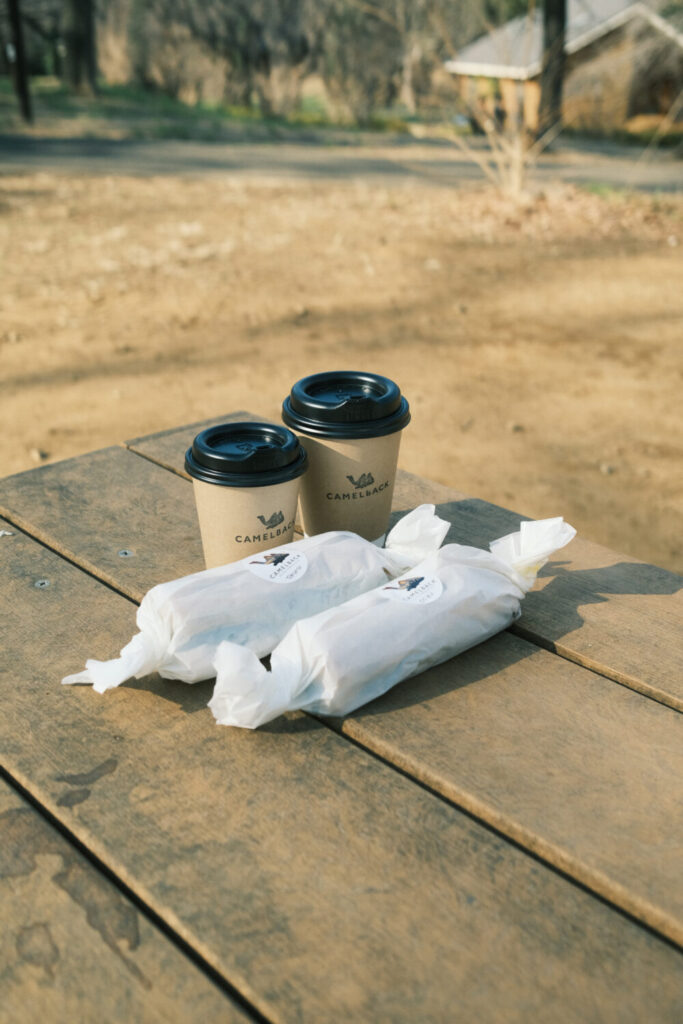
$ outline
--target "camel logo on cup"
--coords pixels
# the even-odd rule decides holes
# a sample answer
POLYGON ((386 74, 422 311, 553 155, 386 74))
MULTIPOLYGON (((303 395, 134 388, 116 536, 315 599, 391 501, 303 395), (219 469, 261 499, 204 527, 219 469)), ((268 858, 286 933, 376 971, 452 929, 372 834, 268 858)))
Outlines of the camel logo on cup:
POLYGON ((235 536, 235 543, 260 543, 264 541, 270 541, 277 542, 278 538, 283 538, 279 543, 283 543, 291 538, 291 532, 294 528, 294 519, 284 525, 285 518, 282 510, 274 513, 267 519, 261 514, 256 517, 262 524, 261 532, 250 534, 239 534, 235 536))
POLYGON ((284 515, 282 511, 274 512, 267 520, 263 515, 256 516, 266 529, 273 529, 281 524, 284 520, 284 515))
POLYGON ((360 489, 368 487, 374 483, 374 478, 372 473, 364 473, 356 480, 353 476, 349 475, 346 477, 353 485, 355 489, 360 489))
POLYGON ((352 485, 354 489, 340 492, 331 491, 327 492, 326 497, 329 501, 357 500, 371 497, 382 492, 390 486, 388 480, 378 484, 375 483, 375 479, 372 473, 368 472, 360 474, 357 478, 351 475, 347 475, 346 478, 352 485))
POLYGON ((247 561, 247 567, 252 573, 262 579, 279 584, 291 583, 301 578, 307 569, 308 563, 304 554, 278 551, 266 552, 257 558, 247 561))
POLYGON ((436 576, 416 576, 397 580, 393 584, 382 588, 390 599, 424 605, 431 603, 439 598, 443 591, 443 584, 436 576))

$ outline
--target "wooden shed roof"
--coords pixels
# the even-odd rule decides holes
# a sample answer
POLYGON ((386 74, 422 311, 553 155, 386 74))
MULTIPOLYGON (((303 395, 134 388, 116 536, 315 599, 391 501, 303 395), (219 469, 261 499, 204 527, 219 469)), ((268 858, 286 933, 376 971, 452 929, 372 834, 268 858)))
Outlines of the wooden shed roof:
MULTIPOLYGON (((445 69, 453 74, 523 80, 536 77, 541 72, 542 56, 542 13, 537 8, 532 14, 515 18, 465 47, 456 58, 446 61, 445 69)), ((638 17, 643 18, 683 48, 683 36, 675 27, 644 3, 626 3, 622 0, 568 0, 565 52, 569 54, 575 53, 604 35, 638 17)))

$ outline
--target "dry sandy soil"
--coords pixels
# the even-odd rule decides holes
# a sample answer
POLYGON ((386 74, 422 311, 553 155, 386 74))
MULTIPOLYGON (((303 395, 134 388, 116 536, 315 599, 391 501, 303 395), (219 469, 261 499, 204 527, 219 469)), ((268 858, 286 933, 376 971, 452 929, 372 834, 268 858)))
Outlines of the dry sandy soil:
POLYGON ((406 183, 389 188, 359 183, 103 178, 32 174, 0 178, 0 476, 132 437, 241 408, 275 418, 291 382, 312 371, 343 367, 375 369, 397 380, 412 404, 413 420, 404 437, 401 466, 534 517, 562 514, 589 538, 663 566, 683 571, 683 487, 681 434, 683 274, 683 198, 600 196, 565 187, 516 206, 483 189, 468 191, 406 183))

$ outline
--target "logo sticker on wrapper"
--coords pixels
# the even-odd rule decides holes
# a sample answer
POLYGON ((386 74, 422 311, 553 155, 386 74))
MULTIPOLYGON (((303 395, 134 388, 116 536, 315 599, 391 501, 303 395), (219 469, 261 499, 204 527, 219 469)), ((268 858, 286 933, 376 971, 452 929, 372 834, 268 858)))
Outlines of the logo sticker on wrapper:
POLYGON ((247 560, 247 566, 252 573, 260 578, 274 583, 285 584, 292 583, 301 578, 307 570, 308 564, 305 554, 299 553, 291 553, 274 551, 255 556, 247 560))
POLYGON ((438 599, 443 591, 443 584, 436 576, 416 576, 396 580, 390 585, 384 587, 383 591, 389 599, 422 605, 430 604, 438 599))

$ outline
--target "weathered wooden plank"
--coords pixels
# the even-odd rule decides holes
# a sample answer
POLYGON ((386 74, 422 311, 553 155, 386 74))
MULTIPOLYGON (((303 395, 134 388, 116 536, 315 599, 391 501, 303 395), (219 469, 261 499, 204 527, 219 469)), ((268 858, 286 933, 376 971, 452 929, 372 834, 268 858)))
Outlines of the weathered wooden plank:
MULTIPOLYGON (((513 627, 515 632, 571 660, 676 709, 683 710, 683 578, 672 572, 640 562, 578 537, 543 569, 535 590, 524 599, 522 619, 513 627)), ((395 512, 413 507, 421 501, 434 501, 439 514, 454 524, 447 540, 486 548, 491 540, 519 528, 520 515, 400 471, 394 499, 395 512)))
MULTIPOLYGON (((532 658, 536 650, 508 635, 499 641, 505 700, 496 710, 500 721, 489 720, 487 738, 506 733, 511 715, 520 729, 506 789, 500 789, 496 771, 483 747, 464 745, 469 759, 434 765, 434 754, 460 753, 462 741, 451 734, 478 721, 476 694, 488 706, 481 680, 493 678, 487 661, 496 647, 487 647, 473 654, 470 674, 478 683, 467 692, 469 715, 462 724, 462 690, 451 684, 453 722, 446 714, 437 716, 429 742, 423 724, 413 726, 409 715, 399 734, 387 733, 381 716, 363 719, 362 729, 353 718, 346 728, 356 739, 422 779, 429 779, 429 784, 620 906, 672 938, 683 941, 683 904, 670 896, 669 888, 677 891, 675 865, 665 859, 666 843, 662 844, 657 858, 643 859, 638 841, 645 821, 652 832, 666 837, 668 820, 677 820, 680 808, 673 757, 659 759, 657 727, 645 700, 628 701, 620 689, 548 655, 532 658), (524 726, 535 721, 540 729, 561 731, 573 722, 571 753, 576 755, 568 778, 557 777, 552 743, 535 749, 535 731, 524 726), (640 781, 626 752, 632 749, 647 752, 648 770, 640 781), (526 764, 540 758, 535 777, 549 778, 548 785, 528 786, 526 764), (657 784, 668 797, 649 805, 649 786, 657 784), (547 688, 559 691, 558 699, 544 700, 547 688), (580 732, 587 720, 592 723, 587 735, 580 732), (463 773, 463 764, 469 764, 474 774, 463 773)), ((123 592, 137 597, 160 579, 175 576, 175 550, 158 528, 159 518, 143 497, 152 488, 175 508, 171 529, 178 536, 191 536, 195 514, 191 490, 179 477, 152 464, 147 458, 170 461, 189 441, 173 431, 147 442, 145 460, 115 448, 84 457, 82 470, 72 460, 0 483, 0 501, 6 484, 31 478, 31 488, 17 488, 26 517, 41 490, 39 474, 50 472, 49 529, 45 524, 45 509, 39 508, 33 530, 123 592), (103 544, 99 524, 114 508, 116 523, 136 522, 136 559, 115 559, 103 544), (106 484, 124 472, 131 483, 131 497, 119 496, 111 504, 106 501, 106 484), (59 482, 59 468, 68 472, 65 484, 59 482), (73 530, 67 521, 83 524, 81 530, 73 530)), ((484 546, 482 518, 501 513, 488 539, 517 525, 504 517, 512 515, 487 505, 482 513, 469 511, 469 529, 481 531, 469 541, 484 546)), ((465 532, 459 513, 437 493, 432 495, 443 515, 455 517, 454 530, 465 532)), ((78 669, 86 654, 105 658, 117 654, 116 644, 88 650, 71 666, 78 669)), ((672 749, 679 724, 666 713, 660 719, 672 749)), ((447 677, 456 681, 462 664, 455 661, 447 677)), ((195 540, 196 561, 186 572, 203 565, 195 540)), ((190 545, 178 552, 180 565, 190 545)), ((190 439, 202 424, 187 429, 190 439)), ((454 508, 471 506, 465 499, 454 508)), ((410 692, 419 693, 418 681, 410 692)))
MULTIPOLYGON (((515 632, 575 662, 676 709, 683 711, 683 581, 678 575, 620 554, 578 537, 542 573, 535 591, 526 597, 521 621, 512 628, 515 632)), ((491 540, 517 529, 523 516, 399 470, 394 498, 394 517, 424 501, 434 501, 440 515, 454 523, 447 540, 486 548, 491 540)), ((197 431, 215 421, 206 422, 129 442, 128 447, 181 474, 184 452, 197 431)), ((259 419, 258 414, 239 412, 236 418, 259 419)))
POLYGON ((4 1024, 24 1024, 28 1021, 65 1022, 135 1021, 144 1024, 196 1021, 246 1022, 252 1019, 223 993, 106 878, 88 859, 0 777, 0 917, 0 962, 1 1018, 4 1024))
POLYGON ((60 688, 58 679, 82 660, 82 650, 117 649, 131 632, 132 610, 129 603, 16 530, 0 547, 3 567, 0 615, 5 634, 0 681, 0 751, 12 774, 164 920, 257 1007, 275 1021, 553 1021, 678 1022, 683 1011, 683 957, 668 944, 315 721, 297 715, 255 733, 216 728, 206 706, 211 684, 188 687, 151 677, 100 697, 87 688, 60 688), (36 588, 36 579, 50 579, 50 587, 36 588))
POLYGON ((683 717, 672 710, 509 634, 504 634, 400 686, 386 696, 335 724, 347 735, 481 819, 683 946, 683 892, 679 883, 683 842, 683 717))
POLYGON ((0 512, 53 548, 137 601, 156 583, 203 569, 204 563, 192 489, 184 480, 123 448, 112 447, 0 480, 0 512))

